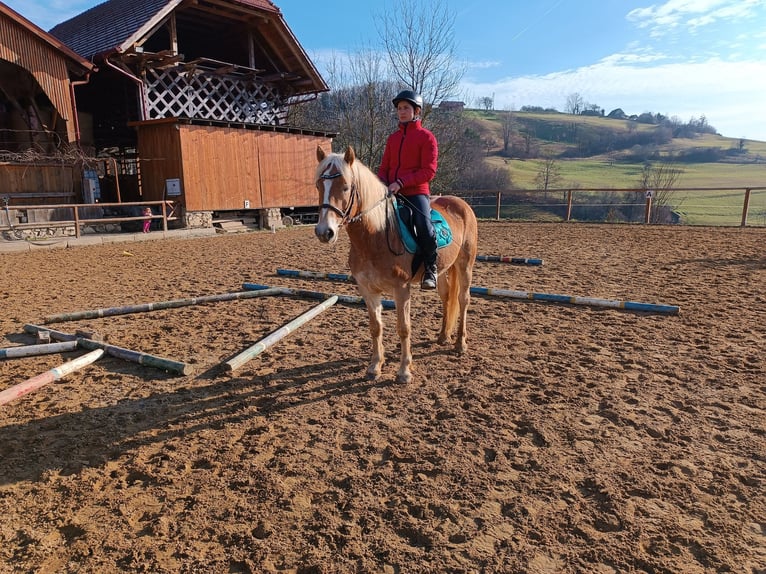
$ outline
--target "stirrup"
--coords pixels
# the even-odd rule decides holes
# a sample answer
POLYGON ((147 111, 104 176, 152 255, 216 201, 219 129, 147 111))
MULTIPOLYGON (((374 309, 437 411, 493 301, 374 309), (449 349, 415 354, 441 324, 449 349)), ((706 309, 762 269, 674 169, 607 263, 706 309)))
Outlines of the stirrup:
POLYGON ((432 290, 436 288, 437 282, 436 275, 432 273, 425 272, 423 278, 421 282, 421 289, 425 289, 432 290))

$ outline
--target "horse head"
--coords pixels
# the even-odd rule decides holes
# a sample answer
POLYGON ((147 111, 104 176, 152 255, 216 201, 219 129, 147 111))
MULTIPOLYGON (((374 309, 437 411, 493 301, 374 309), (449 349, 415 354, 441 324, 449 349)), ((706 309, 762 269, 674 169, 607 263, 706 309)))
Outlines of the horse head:
POLYGON ((339 228, 349 220, 357 198, 352 167, 356 158, 353 148, 348 146, 344 155, 334 153, 326 154, 319 145, 317 151, 318 166, 316 172, 316 185, 319 196, 319 213, 318 222, 315 228, 315 235, 324 243, 333 243, 337 240, 339 228))

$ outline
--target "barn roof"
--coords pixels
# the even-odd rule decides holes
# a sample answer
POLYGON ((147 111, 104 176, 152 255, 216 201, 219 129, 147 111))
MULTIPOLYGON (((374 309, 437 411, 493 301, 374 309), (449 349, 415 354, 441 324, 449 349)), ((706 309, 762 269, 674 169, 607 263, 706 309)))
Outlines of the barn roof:
POLYGON ((30 21, 25 18, 0 1, 0 14, 4 15, 41 41, 61 54, 67 61, 69 70, 77 75, 84 75, 85 73, 94 69, 93 64, 76 53, 57 38, 46 32, 30 21))
POLYGON ((108 0, 50 29, 51 34, 69 46, 86 59, 93 60, 113 54, 126 52, 139 45, 166 22, 173 12, 179 20, 179 26, 184 26, 188 29, 205 31, 217 25, 223 33, 233 25, 245 25, 251 28, 258 42, 267 46, 272 63, 293 87, 296 94, 324 92, 329 89, 286 23, 279 8, 269 0, 197 0, 191 3, 185 0, 108 0))

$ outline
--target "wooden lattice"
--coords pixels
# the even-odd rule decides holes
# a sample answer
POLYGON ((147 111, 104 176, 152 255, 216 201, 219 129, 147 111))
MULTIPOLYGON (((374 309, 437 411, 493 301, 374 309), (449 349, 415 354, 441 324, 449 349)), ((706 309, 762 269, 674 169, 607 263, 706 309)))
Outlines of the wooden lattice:
POLYGON ((210 73, 197 69, 188 72, 181 68, 156 69, 150 68, 145 70, 145 107, 148 119, 155 119, 173 117, 181 117, 266 125, 281 125, 286 115, 286 108, 280 104, 281 99, 277 91, 270 86, 255 79, 210 73))

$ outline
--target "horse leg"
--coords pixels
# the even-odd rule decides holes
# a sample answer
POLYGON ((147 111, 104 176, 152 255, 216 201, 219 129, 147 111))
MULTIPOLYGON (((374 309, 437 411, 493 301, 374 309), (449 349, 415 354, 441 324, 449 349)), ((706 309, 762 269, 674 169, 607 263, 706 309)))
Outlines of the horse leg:
POLYGON ((459 318, 457 328, 457 337, 455 345, 455 351, 459 354, 465 353, 467 349, 467 313, 470 300, 470 287, 472 279, 472 267, 469 265, 466 270, 455 272, 458 277, 454 278, 459 281, 458 289, 456 289, 459 305, 459 318))
POLYGON ((449 323, 448 309, 450 293, 450 282, 455 280, 450 269, 440 275, 437 285, 438 293, 441 300, 443 309, 441 330, 438 336, 437 343, 443 345, 449 342, 451 338, 451 327, 449 323))
POLYGON ((367 307, 369 319, 369 325, 372 341, 372 355, 371 360, 366 372, 366 379, 376 381, 380 376, 384 359, 382 309, 382 295, 373 293, 363 293, 364 298, 367 307))
POLYGON ((397 382, 402 383, 408 383, 412 381, 412 376, 410 368, 412 363, 411 344, 411 340, 410 336, 411 332, 410 309, 411 302, 409 286, 397 289, 394 294, 397 316, 397 330, 400 340, 400 346, 401 352, 399 369, 397 375, 397 382))

